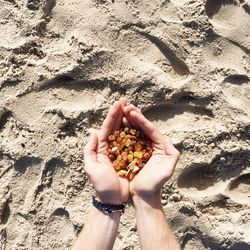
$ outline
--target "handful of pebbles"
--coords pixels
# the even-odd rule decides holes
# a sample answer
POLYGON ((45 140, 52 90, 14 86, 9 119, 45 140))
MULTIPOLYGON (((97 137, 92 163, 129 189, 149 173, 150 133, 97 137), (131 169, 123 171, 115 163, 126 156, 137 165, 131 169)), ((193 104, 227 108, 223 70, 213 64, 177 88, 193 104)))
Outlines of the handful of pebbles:
POLYGON ((150 158, 153 152, 151 140, 147 138, 145 134, 138 130, 131 128, 125 127, 113 132, 108 138, 108 154, 114 168, 118 173, 119 176, 125 177, 132 180, 139 171, 144 167, 146 163, 150 158))

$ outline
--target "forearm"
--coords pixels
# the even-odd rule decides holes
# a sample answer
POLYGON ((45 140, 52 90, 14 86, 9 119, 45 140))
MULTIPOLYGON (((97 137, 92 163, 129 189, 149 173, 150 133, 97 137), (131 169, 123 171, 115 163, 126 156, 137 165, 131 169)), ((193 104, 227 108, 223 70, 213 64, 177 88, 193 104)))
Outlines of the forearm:
POLYGON ((82 231, 75 242, 73 246, 72 250, 97 250, 101 249, 104 250, 108 250, 112 249, 115 241, 118 229, 120 218, 120 212, 116 212, 108 214, 104 213, 93 207, 90 212, 88 219, 82 231))
POLYGON ((158 195, 148 200, 147 200, 134 196, 133 198, 136 214, 137 229, 139 236, 141 248, 143 250, 150 250, 152 249, 165 250, 169 249, 174 250, 178 250, 180 249, 175 237, 170 228, 166 220, 164 212, 162 206, 161 202, 160 195, 158 195))

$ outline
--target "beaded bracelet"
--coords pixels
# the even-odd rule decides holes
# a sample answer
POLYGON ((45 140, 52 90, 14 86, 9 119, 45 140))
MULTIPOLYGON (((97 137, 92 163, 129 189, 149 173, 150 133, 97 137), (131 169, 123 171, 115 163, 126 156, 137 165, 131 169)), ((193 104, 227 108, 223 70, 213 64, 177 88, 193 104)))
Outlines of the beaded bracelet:
POLYGON ((95 207, 100 210, 107 213, 111 213, 119 211, 121 211, 123 214, 125 209, 125 204, 118 204, 120 205, 114 204, 106 204, 101 202, 97 200, 96 199, 94 195, 92 198, 92 202, 95 207))

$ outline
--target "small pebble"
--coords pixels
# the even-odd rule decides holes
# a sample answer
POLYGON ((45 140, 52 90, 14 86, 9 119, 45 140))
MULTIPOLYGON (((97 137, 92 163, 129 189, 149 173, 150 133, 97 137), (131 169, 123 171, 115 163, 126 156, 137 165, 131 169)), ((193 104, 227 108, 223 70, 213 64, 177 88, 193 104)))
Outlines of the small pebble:
POLYGON ((225 157, 220 157, 220 161, 224 162, 225 161, 225 157))
POLYGON ((181 200, 181 195, 177 194, 173 194, 172 197, 175 202, 177 202, 181 200))

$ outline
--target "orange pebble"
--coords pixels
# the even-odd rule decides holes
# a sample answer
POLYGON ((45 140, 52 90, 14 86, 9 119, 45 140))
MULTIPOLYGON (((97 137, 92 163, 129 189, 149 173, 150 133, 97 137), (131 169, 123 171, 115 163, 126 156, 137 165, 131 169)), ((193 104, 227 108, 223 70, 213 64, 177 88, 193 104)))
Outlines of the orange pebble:
POLYGON ((150 158, 153 151, 152 147, 151 142, 143 133, 135 129, 130 128, 124 128, 115 131, 109 135, 107 146, 108 156, 111 161, 114 168, 117 172, 119 176, 123 176, 130 180, 132 180, 139 171, 144 167, 146 163, 150 158))

